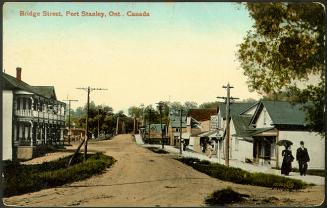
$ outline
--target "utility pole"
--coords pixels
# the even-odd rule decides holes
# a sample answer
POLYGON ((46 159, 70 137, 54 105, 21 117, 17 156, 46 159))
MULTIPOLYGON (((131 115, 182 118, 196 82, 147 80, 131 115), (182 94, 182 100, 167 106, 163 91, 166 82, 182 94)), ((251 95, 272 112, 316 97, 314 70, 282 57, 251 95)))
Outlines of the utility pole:
POLYGON ((180 155, 182 155, 182 109, 180 109, 180 134, 179 145, 180 155))
POLYGON ((135 134, 136 130, 136 117, 133 117, 133 134, 135 134))
POLYGON ((230 89, 235 87, 230 86, 229 82, 227 85, 222 87, 227 89, 227 97, 216 97, 219 98, 225 99, 226 103, 226 132, 225 149, 225 165, 228 166, 229 166, 229 158, 230 150, 229 146, 230 142, 230 100, 233 99, 239 99, 237 98, 230 97, 230 89))
POLYGON ((68 109, 69 107, 68 111, 69 115, 68 113, 68 130, 69 128, 68 133, 68 145, 70 145, 71 140, 70 135, 71 137, 71 126, 70 117, 71 119, 70 115, 71 107, 71 102, 75 101, 79 101, 78 100, 74 100, 68 99, 67 100, 63 100, 63 101, 67 101, 69 102, 68 109))
POLYGON ((119 131, 119 118, 120 118, 118 115, 116 122, 116 135, 118 135, 119 131))
POLYGON ((164 148, 164 141, 163 136, 162 121, 162 106, 163 102, 161 100, 158 104, 157 102, 159 108, 160 116, 160 120, 161 134, 162 148, 163 150, 164 148))
POLYGON ((98 108, 98 133, 97 137, 99 138, 100 132, 100 121, 99 123, 100 119, 100 114, 99 113, 101 108, 98 108))
POLYGON ((148 128, 148 142, 150 142, 150 125, 151 121, 150 123, 151 119, 150 121, 151 115, 151 109, 149 109, 149 117, 148 121, 149 119, 148 128))
POLYGON ((89 126, 88 122, 89 112, 89 104, 90 96, 90 92, 96 90, 106 90, 108 89, 100 88, 92 88, 89 86, 86 88, 75 88, 78 89, 87 91, 87 108, 86 125, 86 131, 85 144, 84 148, 85 146, 84 155, 84 161, 86 161, 87 153, 87 146, 88 138, 89 126))

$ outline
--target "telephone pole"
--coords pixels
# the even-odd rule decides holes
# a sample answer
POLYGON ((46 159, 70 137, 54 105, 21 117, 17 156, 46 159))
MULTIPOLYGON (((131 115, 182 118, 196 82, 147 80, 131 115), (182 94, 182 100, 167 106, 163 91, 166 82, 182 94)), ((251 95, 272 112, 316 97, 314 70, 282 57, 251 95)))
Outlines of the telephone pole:
POLYGON ((162 148, 163 150, 164 148, 164 141, 163 136, 162 121, 162 107, 163 103, 161 100, 158 104, 157 102, 160 114, 160 120, 161 134, 162 148))
POLYGON ((216 97, 219 98, 225 99, 226 103, 226 132, 225 149, 225 165, 228 166, 229 166, 229 162, 230 150, 229 146, 230 142, 230 100, 238 99, 240 98, 236 98, 230 97, 230 89, 235 87, 230 86, 229 82, 227 85, 228 86, 223 86, 223 88, 227 89, 227 97, 216 97))
POLYGON ((68 99, 66 100, 62 100, 64 101, 68 101, 69 103, 69 107, 67 108, 69 108, 68 112, 69 112, 68 116, 69 114, 68 119, 68 130, 69 128, 68 135, 68 145, 70 145, 71 139, 70 140, 71 132, 71 126, 70 117, 71 119, 70 114, 71 106, 71 102, 75 101, 79 101, 77 100, 68 99))
POLYGON ((180 134, 179 145, 180 155, 182 155, 182 109, 180 109, 180 134))
POLYGON ((97 138, 99 138, 100 134, 100 109, 102 108, 98 108, 98 133, 97 138))
POLYGON ((149 109, 149 116, 148 123, 149 121, 148 126, 148 142, 150 142, 150 127, 151 123, 150 125, 151 121, 150 123, 151 119, 150 121, 151 115, 151 109, 149 109))
POLYGON ((85 144, 84 148, 85 146, 84 155, 84 161, 86 161, 87 153, 87 149, 88 135, 89 127, 88 123, 89 111, 89 104, 90 96, 90 92, 96 90, 106 90, 108 89, 100 88, 92 88, 89 86, 86 88, 75 88, 78 89, 87 91, 87 108, 86 125, 86 131, 85 144))
POLYGON ((120 118, 118 115, 116 122, 116 135, 118 135, 119 131, 119 118, 120 118))

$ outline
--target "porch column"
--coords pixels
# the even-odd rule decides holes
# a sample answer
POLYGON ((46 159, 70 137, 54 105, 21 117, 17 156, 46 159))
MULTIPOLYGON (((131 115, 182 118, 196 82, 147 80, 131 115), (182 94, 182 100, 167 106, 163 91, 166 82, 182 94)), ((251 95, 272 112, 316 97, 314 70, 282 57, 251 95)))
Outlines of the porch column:
POLYGON ((31 139, 30 144, 31 148, 33 145, 33 122, 30 121, 29 133, 30 141, 31 139))
POLYGON ((13 123, 13 138, 14 144, 17 140, 17 124, 15 123, 13 123))
POLYGON ((22 135, 22 131, 20 122, 17 122, 17 139, 19 144, 21 136, 22 135))
POLYGON ((47 125, 44 125, 44 141, 46 145, 47 143, 47 132, 48 134, 47 129, 47 125))
POLYGON ((277 143, 279 140, 279 130, 277 130, 276 143, 275 149, 276 159, 276 166, 277 170, 279 166, 279 145, 278 147, 277 143))
POLYGON ((44 129, 43 131, 44 126, 42 126, 44 125, 40 126, 39 132, 41 143, 44 144, 44 135, 43 137, 44 129))
POLYGON ((219 164, 220 162, 220 143, 218 139, 217 144, 217 154, 216 152, 218 160, 219 164))
POLYGON ((31 105, 29 109, 33 111, 34 109, 34 101, 33 97, 30 97, 31 101, 31 105))
POLYGON ((63 145, 64 143, 64 128, 60 128, 60 140, 62 143, 63 145))

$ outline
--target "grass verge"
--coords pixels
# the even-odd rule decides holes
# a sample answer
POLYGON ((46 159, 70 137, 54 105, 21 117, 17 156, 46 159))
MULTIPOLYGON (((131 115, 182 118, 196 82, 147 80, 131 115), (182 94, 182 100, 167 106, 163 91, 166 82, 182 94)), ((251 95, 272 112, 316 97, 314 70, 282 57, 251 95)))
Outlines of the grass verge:
POLYGON ((240 184, 244 184, 251 185, 260 186, 292 191, 293 190, 297 190, 305 188, 310 185, 300 180, 279 176, 271 174, 259 173, 251 173, 241 169, 240 168, 228 167, 220 164, 214 163, 213 164, 208 161, 201 160, 194 158, 178 158, 177 160, 186 164, 203 173, 215 178, 240 184))
POLYGON ((94 175, 103 173, 105 169, 111 166, 115 162, 114 158, 105 155, 101 153, 89 154, 86 162, 83 162, 83 155, 81 154, 77 155, 71 166, 67 167, 68 162, 71 156, 70 156, 53 161, 35 165, 23 165, 9 161, 4 161, 3 163, 4 177, 2 181, 4 188, 4 196, 9 196, 27 193, 41 190, 41 189, 59 186, 76 181, 82 180, 90 177, 94 175))
POLYGON ((160 149, 156 147, 146 147, 146 148, 155 153, 162 154, 167 154, 170 153, 162 149, 160 149))
MULTIPOLYGON (((308 169, 306 173, 306 175, 313 175, 323 177, 327 176, 326 175, 326 171, 322 169, 308 169)), ((299 172, 299 169, 295 168, 292 168, 292 172, 299 172)), ((276 169, 274 166, 272 169, 276 169)), ((277 169, 280 170, 280 168, 277 169)))
POLYGON ((243 197, 249 197, 249 195, 243 194, 236 192, 229 187, 225 188, 227 189, 218 190, 209 195, 205 200, 205 204, 211 206, 221 206, 232 203, 244 201, 246 199, 243 197))

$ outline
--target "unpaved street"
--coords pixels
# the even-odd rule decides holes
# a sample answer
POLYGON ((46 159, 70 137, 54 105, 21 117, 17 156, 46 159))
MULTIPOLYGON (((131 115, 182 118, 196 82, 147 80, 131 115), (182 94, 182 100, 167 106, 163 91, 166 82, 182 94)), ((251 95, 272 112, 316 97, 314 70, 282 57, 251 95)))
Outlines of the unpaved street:
POLYGON ((324 195, 324 191, 323 186, 316 186, 302 191, 294 192, 289 192, 260 187, 244 185, 240 185, 215 179, 196 171, 189 167, 173 159, 173 155, 156 154, 138 145, 133 141, 133 137, 129 135, 119 135, 112 140, 90 143, 87 149, 95 151, 102 151, 109 155, 114 157, 117 161, 114 165, 103 174, 83 181, 77 182, 60 187, 42 190, 38 192, 16 196, 4 199, 6 204, 10 205, 29 206, 129 206, 203 206, 204 198, 213 191, 231 186, 235 190, 241 193, 249 194, 251 197, 247 204, 254 204, 258 202, 266 200, 267 203, 290 205, 318 205, 323 201, 324 195))

